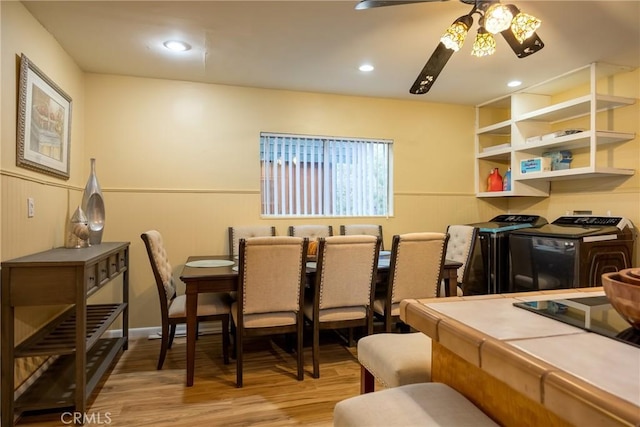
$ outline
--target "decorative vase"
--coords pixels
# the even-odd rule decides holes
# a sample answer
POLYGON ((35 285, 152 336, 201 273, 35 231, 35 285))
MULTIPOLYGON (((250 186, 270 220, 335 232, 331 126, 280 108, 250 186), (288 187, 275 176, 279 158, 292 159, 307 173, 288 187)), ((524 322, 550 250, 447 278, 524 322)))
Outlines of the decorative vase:
POLYGON ((91 244, 99 244, 101 243, 105 220, 105 209, 104 202, 100 186, 96 175, 95 164, 95 159, 91 157, 91 170, 84 192, 81 206, 87 218, 90 236, 89 240, 91 244))
POLYGON ((502 177, 499 172, 498 168, 493 168, 488 178, 487 185, 487 191, 503 191, 503 182, 502 177))

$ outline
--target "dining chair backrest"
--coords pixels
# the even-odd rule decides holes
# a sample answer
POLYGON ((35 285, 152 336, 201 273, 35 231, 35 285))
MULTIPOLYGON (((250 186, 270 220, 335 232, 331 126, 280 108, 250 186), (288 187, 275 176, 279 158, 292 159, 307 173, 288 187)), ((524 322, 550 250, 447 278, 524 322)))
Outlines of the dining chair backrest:
MULTIPOLYGON (((258 237, 240 240, 239 278, 238 299, 244 316, 254 314, 274 312, 288 312, 297 313, 301 310, 302 302, 302 291, 305 280, 305 266, 307 242, 304 238, 285 236, 274 236, 270 237, 258 237)), ((246 323, 245 327, 251 326, 246 323)))
POLYGON ((150 230, 140 234, 145 245, 155 279, 160 299, 161 309, 164 312, 168 312, 168 307, 171 301, 176 295, 176 288, 172 272, 172 268, 166 251, 161 233, 156 230, 150 230))
POLYGON ((477 235, 477 228, 469 225, 449 225, 447 228, 447 233, 449 237, 446 247, 446 251, 445 258, 454 261, 462 263, 462 266, 457 269, 458 284, 464 284, 467 279, 471 263, 470 261, 473 253, 477 235))
POLYGON ((322 237, 326 238, 327 237, 333 236, 333 229, 331 225, 298 225, 294 226, 289 226, 289 236, 302 237, 306 237, 310 240, 316 240, 322 237))
POLYGON ((375 224, 346 224, 340 226, 340 235, 369 235, 374 236, 380 238, 381 242, 381 250, 384 246, 383 241, 382 226, 375 224))
POLYGON ((441 279, 445 259, 444 254, 447 238, 447 234, 434 232, 420 232, 394 236, 391 253, 389 284, 391 291, 391 304, 398 304, 402 299, 417 298, 429 298, 436 297, 438 288, 441 279))
POLYGON ((377 264, 380 240, 373 236, 361 235, 353 236, 334 236, 320 239, 316 278, 316 292, 319 310, 341 307, 353 307, 358 306, 371 307, 377 270, 377 264))
POLYGON ((239 252, 239 241, 243 238, 274 236, 276 235, 276 228, 272 226, 254 225, 256 226, 232 226, 228 228, 229 240, 229 250, 231 256, 238 256, 239 252))

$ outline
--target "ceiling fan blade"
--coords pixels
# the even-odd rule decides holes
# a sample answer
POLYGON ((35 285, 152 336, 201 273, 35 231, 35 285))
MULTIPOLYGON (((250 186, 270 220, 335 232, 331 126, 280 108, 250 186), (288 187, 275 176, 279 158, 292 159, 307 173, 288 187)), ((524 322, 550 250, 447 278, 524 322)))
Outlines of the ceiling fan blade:
POLYGON ((523 58, 528 56, 540 50, 544 47, 544 44, 538 35, 535 33, 521 44, 515 37, 513 33, 510 28, 508 28, 501 32, 502 35, 506 41, 512 49, 518 58, 523 58))
POLYGON ((425 65, 411 88, 409 92, 413 94, 423 94, 429 91, 438 76, 454 52, 452 49, 446 48, 444 44, 440 42, 425 65))
POLYGON ((446 0, 385 0, 360 0, 356 5, 355 9, 358 10, 368 9, 378 7, 398 5, 428 2, 441 1, 448 1, 446 0))

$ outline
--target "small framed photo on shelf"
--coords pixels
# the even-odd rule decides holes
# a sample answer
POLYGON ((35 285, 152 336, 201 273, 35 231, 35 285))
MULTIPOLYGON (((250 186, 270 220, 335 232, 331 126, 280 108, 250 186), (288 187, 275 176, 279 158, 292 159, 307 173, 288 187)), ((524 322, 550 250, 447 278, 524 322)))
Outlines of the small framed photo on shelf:
POLYGON ((70 139, 72 104, 72 99, 22 53, 20 62, 18 105, 17 148, 16 165, 67 180, 69 179, 70 139))

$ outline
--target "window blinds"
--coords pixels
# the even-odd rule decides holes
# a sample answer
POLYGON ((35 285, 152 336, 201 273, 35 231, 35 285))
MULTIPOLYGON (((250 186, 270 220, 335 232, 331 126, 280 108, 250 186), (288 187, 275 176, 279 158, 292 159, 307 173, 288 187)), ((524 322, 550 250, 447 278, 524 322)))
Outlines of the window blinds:
POLYGON ((392 142, 387 140, 352 139, 266 133, 262 133, 260 142, 262 214, 268 216, 384 216, 390 213, 390 190, 392 154, 392 142))

